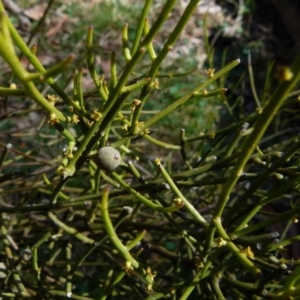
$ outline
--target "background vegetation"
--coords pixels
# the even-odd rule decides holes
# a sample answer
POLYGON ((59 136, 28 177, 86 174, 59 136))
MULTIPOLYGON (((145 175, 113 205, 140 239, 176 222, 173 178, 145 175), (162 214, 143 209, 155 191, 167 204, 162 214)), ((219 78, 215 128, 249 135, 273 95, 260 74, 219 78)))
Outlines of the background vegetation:
POLYGON ((0 54, 1 58, 0 89, 1 162, 0 191, 1 232, 0 255, 1 298, 62 299, 200 299, 297 299, 299 292, 299 195, 298 87, 300 66, 292 20, 287 22, 277 1, 197 1, 96 1, 78 1, 15 1, 22 9, 17 11, 4 2, 9 12, 7 17, 1 4, 0 54), (119 149, 122 157, 122 164, 111 172, 100 169, 94 156, 103 145, 119 149), (272 27, 273 17, 281 24, 272 27))

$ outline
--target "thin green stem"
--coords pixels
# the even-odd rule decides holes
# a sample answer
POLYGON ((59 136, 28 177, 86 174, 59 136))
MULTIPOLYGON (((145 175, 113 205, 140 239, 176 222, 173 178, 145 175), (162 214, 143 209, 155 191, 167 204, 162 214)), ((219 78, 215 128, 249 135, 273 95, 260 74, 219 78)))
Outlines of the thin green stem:
POLYGON ((154 210, 166 213, 170 213, 171 212, 176 211, 181 207, 176 205, 168 207, 164 207, 157 205, 150 200, 145 197, 134 189, 124 181, 123 181, 117 173, 113 172, 111 174, 114 179, 118 182, 123 189, 127 191, 134 196, 137 200, 141 202, 145 205, 154 210))
POLYGON ((180 150, 181 148, 181 146, 177 145, 168 144, 159 140, 158 140, 147 134, 144 134, 143 137, 145 139, 151 143, 155 145, 159 146, 166 149, 175 150, 180 150))
POLYGON ((52 212, 48 212, 48 214, 47 214, 50 220, 57 226, 69 234, 75 237, 80 240, 84 243, 93 244, 95 243, 95 241, 79 232, 74 228, 71 227, 67 225, 58 219, 52 212))
POLYGON ((101 204, 101 211, 103 220, 103 224, 106 231, 110 240, 114 245, 118 251, 121 256, 126 260, 126 267, 130 268, 131 266, 135 268, 139 268, 139 263, 133 258, 126 247, 122 243, 118 237, 115 231, 109 215, 108 208, 108 197, 109 193, 107 188, 105 188, 103 192, 101 204))
MULTIPOLYGON (((154 61, 157 57, 157 55, 154 48, 153 43, 154 42, 150 42, 149 47, 148 45, 147 50, 151 60, 154 61)), ((144 24, 144 35, 147 35, 150 29, 149 26, 149 22, 147 18, 146 17, 144 24)))
POLYGON ((226 242, 226 246, 236 257, 243 266, 246 269, 251 272, 255 276, 260 274, 261 272, 254 264, 254 263, 247 258, 247 251, 243 252, 232 242, 222 226, 220 218, 216 217, 212 220, 212 222, 221 238, 223 238, 226 242))
POLYGON ((139 47, 141 40, 142 35, 143 33, 144 21, 147 16, 153 1, 154 0, 146 0, 141 14, 134 39, 131 50, 131 55, 134 55, 137 51, 139 47))
POLYGON ((253 73, 251 59, 251 53, 249 50, 248 57, 248 68, 249 76, 251 87, 252 93, 256 103, 257 107, 257 108, 261 108, 260 100, 259 99, 256 90, 255 86, 253 73))
MULTIPOLYGON (((239 58, 229 64, 221 70, 218 72, 214 74, 214 76, 208 79, 203 83, 199 85, 193 90, 183 97, 179 99, 152 117, 144 123, 144 127, 147 128, 149 127, 164 117, 169 114, 195 96, 200 96, 198 97, 203 98, 217 95, 226 91, 226 89, 222 89, 211 92, 206 92, 199 94, 197 94, 207 86, 215 81, 224 74, 228 72, 240 63, 240 62, 239 58)), ((188 138, 187 141, 189 140, 188 138)))
POLYGON ((131 59, 131 55, 129 47, 128 32, 128 23, 124 24, 122 32, 122 41, 123 55, 126 61, 129 61, 131 59))
POLYGON ((208 223, 195 208, 184 196, 181 192, 177 187, 174 182, 169 175, 161 163, 159 159, 156 159, 156 163, 161 172, 163 176, 174 192, 180 199, 184 204, 187 209, 195 219, 196 220, 200 223, 203 228, 207 228, 208 224, 208 223))
POLYGON ((0 95, 8 96, 12 96, 23 97, 28 96, 27 92, 25 90, 21 89, 8 88, 4 87, 0 87, 0 95))

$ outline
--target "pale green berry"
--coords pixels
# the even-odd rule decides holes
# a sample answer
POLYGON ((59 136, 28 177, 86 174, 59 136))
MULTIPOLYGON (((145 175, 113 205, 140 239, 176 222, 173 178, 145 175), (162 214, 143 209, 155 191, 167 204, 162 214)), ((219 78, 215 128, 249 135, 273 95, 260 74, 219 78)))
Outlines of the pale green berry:
POLYGON ((104 148, 100 148, 97 154, 94 158, 95 163, 102 169, 107 171, 111 171, 115 169, 120 165, 121 161, 121 156, 118 150, 115 149, 111 147, 102 147, 104 148))

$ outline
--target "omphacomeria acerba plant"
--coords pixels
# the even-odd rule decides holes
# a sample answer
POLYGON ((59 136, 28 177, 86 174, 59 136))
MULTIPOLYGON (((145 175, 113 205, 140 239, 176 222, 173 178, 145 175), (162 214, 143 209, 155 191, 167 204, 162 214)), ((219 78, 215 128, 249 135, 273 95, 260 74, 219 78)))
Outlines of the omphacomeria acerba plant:
POLYGON ((155 91, 160 83, 162 63, 170 51, 176 48, 176 42, 200 1, 190 0, 170 35, 159 50, 155 46, 154 40, 175 6, 176 0, 167 0, 153 24, 147 18, 152 1, 146 0, 132 41, 129 37, 127 23, 122 30, 123 66, 117 65, 118 51, 111 53, 109 81, 98 73, 94 50, 93 27, 88 28, 86 44, 86 66, 95 86, 95 91, 85 92, 82 82, 83 70, 75 70, 73 77, 73 90, 70 95, 55 78, 57 74, 64 74, 74 59, 72 55, 47 71, 38 58, 38 46, 29 48, 13 25, 0 0, 0 55, 9 67, 13 78, 20 86, 0 87, 0 95, 5 96, 8 106, 16 99, 29 99, 34 104, 29 110, 26 105, 2 118, 28 117, 29 112, 43 111, 49 120, 36 125, 36 143, 49 136, 41 132, 45 128, 56 132, 41 146, 24 150, 15 148, 13 139, 6 143, 0 142, 3 150, 0 162, 1 238, 0 259, 2 282, 0 292, 2 298, 58 299, 64 297, 75 299, 225 299, 297 299, 300 291, 299 257, 286 252, 289 246, 299 242, 300 235, 294 234, 300 210, 297 200, 300 180, 299 159, 300 138, 289 131, 280 129, 267 133, 279 116, 299 101, 292 92, 300 78, 300 57, 296 58, 290 69, 289 76, 282 78, 277 88, 247 117, 232 119, 230 124, 218 130, 207 130, 187 137, 184 129, 178 129, 178 141, 167 139, 168 132, 157 122, 193 101, 207 101, 220 98, 232 110, 226 99, 226 89, 221 85, 225 75, 239 64, 240 60, 236 59, 219 70, 212 68, 206 70, 206 77, 192 89, 159 111, 147 114, 143 107, 150 101, 155 101, 155 91), (275 211, 275 203, 284 198, 284 212, 275 211), (20 53, 27 59, 31 67, 28 71, 19 60, 20 53), (98 97, 94 107, 89 102, 91 95, 98 97), (59 154, 44 149, 54 149, 52 145, 58 145, 59 154), (44 95, 42 85, 47 85, 51 91, 44 95), (141 65, 146 56, 151 63, 141 65), (13 169, 20 162, 22 171, 13 169))

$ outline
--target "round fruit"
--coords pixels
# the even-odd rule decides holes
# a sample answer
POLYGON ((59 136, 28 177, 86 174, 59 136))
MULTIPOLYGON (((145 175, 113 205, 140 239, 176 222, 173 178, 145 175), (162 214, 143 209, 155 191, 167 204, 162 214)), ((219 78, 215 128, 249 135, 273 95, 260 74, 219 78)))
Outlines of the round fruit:
POLYGON ((100 148, 97 154, 94 159, 95 163, 102 169, 107 171, 111 171, 118 167, 121 162, 121 156, 118 150, 115 149, 111 147, 102 147, 104 148, 100 148))

